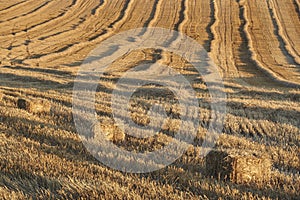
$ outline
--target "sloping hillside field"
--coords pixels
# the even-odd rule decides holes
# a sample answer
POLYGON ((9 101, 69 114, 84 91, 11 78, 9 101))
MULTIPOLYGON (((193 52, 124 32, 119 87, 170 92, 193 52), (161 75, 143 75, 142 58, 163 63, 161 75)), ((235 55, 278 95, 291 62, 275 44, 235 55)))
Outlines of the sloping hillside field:
POLYGON ((0 0, 0 199, 300 199, 300 0, 44 0, 0 0))

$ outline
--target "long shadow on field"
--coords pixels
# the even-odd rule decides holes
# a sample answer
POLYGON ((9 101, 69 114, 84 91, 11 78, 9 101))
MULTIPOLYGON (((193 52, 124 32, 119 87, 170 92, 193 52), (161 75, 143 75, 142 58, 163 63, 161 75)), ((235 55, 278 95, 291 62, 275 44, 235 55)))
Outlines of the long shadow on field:
POLYGON ((55 69, 51 69, 35 68, 31 67, 27 66, 28 67, 20 66, 3 66, 3 68, 6 68, 16 70, 23 70, 31 72, 40 72, 45 73, 52 74, 57 76, 58 75, 67 77, 72 75, 72 73, 68 72, 55 69))
MULTIPOLYGON (((197 165, 192 166, 179 160, 179 161, 172 165, 176 168, 183 168, 184 172, 181 174, 173 175, 170 177, 169 173, 173 173, 169 170, 161 170, 157 172, 141 175, 141 179, 143 177, 150 178, 155 181, 161 184, 168 184, 175 188, 178 188, 182 191, 187 192, 191 192, 196 195, 205 195, 210 198, 222 197, 226 198, 226 195, 219 193, 214 193, 211 191, 200 188, 195 188, 192 184, 197 180, 190 179, 186 177, 193 177, 193 173, 202 171, 203 166, 197 165)), ((297 120, 298 112, 294 111, 290 111, 281 109, 271 109, 260 107, 256 107, 250 108, 246 105, 242 103, 237 102, 229 101, 228 106, 232 109, 230 114, 240 117, 250 117, 246 115, 240 114, 239 115, 239 111, 247 112, 260 113, 266 113, 258 118, 253 118, 259 120, 269 120, 272 122, 276 123, 280 122, 277 117, 278 117, 278 113, 283 113, 282 117, 288 118, 292 116, 297 120)), ((237 185, 229 183, 219 182, 220 186, 228 185, 231 187, 243 192, 246 193, 250 192, 262 198, 267 195, 272 198, 279 197, 283 199, 291 196, 287 194, 278 190, 268 189, 262 189, 256 186, 247 186, 237 185)), ((247 95, 249 99, 253 99, 252 93, 256 94, 255 98, 263 99, 265 98, 271 98, 270 95, 277 99, 284 100, 282 99, 290 98, 290 94, 282 94, 282 96, 278 95, 280 93, 274 92, 260 92, 256 93, 251 91, 243 91, 239 88, 234 88, 234 91, 239 90, 237 93, 232 94, 232 96, 236 95, 237 97, 243 95, 247 95)), ((216 184, 216 180, 212 179, 209 179, 210 184, 216 184)), ((207 93, 207 90, 199 88, 198 92, 203 92, 207 93)), ((295 126, 294 122, 288 121, 286 122, 295 126)), ((115 82, 117 79, 114 78, 109 81, 115 82)), ((271 136, 268 140, 275 140, 271 136)), ((204 99, 198 99, 201 101, 204 99)), ((150 93, 150 91, 145 93, 150 93)))
POLYGON ((281 108, 275 109, 277 108, 267 108, 256 105, 257 106, 250 106, 246 103, 239 102, 228 100, 227 101, 227 106, 231 109, 228 109, 228 113, 239 117, 245 117, 249 119, 262 120, 267 120, 271 122, 278 123, 284 123, 289 124, 296 127, 300 127, 300 123, 299 120, 300 116, 300 112, 292 109, 288 110, 281 108), (259 115, 256 113, 260 113, 259 115))
MULTIPOLYGON (((1 82, 3 82, 3 80, 8 80, 10 83, 7 85, 19 85, 20 88, 30 88, 34 87, 37 89, 39 89, 43 87, 51 89, 52 88, 57 88, 55 89, 70 87, 70 84, 61 84, 61 83, 49 80, 45 80, 29 76, 24 76, 18 75, 11 73, 5 73, 1 72, 0 75, 1 82)), ((2 83, 3 84, 0 86, 8 86, 2 83)))
POLYGON ((41 123, 36 121, 23 118, 15 117, 3 117, 0 122, 7 125, 7 126, 11 127, 10 130, 6 130, 7 134, 16 137, 24 137, 39 143, 39 145, 37 148, 46 153, 54 154, 62 158, 66 158, 72 160, 77 160, 81 161, 84 160, 88 160, 92 162, 97 161, 89 153, 84 146, 77 135, 74 134, 74 138, 78 137, 78 141, 72 138, 64 137, 55 126, 45 123, 41 123))
MULTIPOLYGON (((154 181, 160 184, 165 185, 169 185, 183 192, 191 193, 196 196, 201 196, 206 195, 209 199, 213 199, 222 198, 227 199, 228 197, 224 191, 218 191, 218 188, 228 187, 232 189, 236 189, 240 193, 248 194, 246 193, 252 193, 252 195, 256 195, 261 198, 265 197, 285 199, 292 199, 297 197, 292 195, 288 194, 281 190, 267 188, 262 188, 261 186, 253 185, 242 185, 236 184, 229 182, 220 181, 216 179, 207 177, 203 173, 203 166, 199 165, 188 166, 188 164, 185 164, 180 161, 176 161, 167 169, 162 169, 158 171, 146 174, 138 175, 142 178, 150 178, 154 181), (199 175, 200 172, 203 175, 199 175), (206 189, 208 187, 211 189, 206 189)), ((241 198, 241 196, 237 196, 237 198, 241 198)))
POLYGON ((209 39, 205 41, 203 42, 205 42, 204 47, 207 52, 211 52, 211 45, 212 41, 214 38, 214 33, 213 35, 211 28, 212 30, 212 25, 214 24, 216 20, 214 15, 215 13, 215 9, 213 0, 210 0, 210 21, 206 28, 206 31, 209 37, 209 39))
MULTIPOLYGON (((237 52, 236 53, 242 63, 236 62, 237 68, 241 71, 245 72, 252 75, 254 77, 250 78, 243 78, 245 81, 256 85, 259 84, 262 86, 266 85, 271 86, 275 88, 278 86, 283 86, 279 82, 265 72, 264 69, 260 68, 257 64, 252 58, 252 53, 250 49, 249 48, 249 42, 245 31, 246 23, 245 16, 245 12, 243 6, 239 5, 239 16, 241 23, 239 29, 239 33, 242 40, 237 52), (257 82, 256 77, 259 76, 262 78, 261 81, 257 82)), ((239 3, 239 0, 236 1, 239 3)))
MULTIPOLYGON (((42 126, 51 128, 52 129, 58 129, 49 124, 44 124, 31 120, 27 119, 10 117, 0 121, 11 127, 16 127, 15 130, 9 133, 15 136, 22 136, 45 145, 40 148, 42 152, 54 154, 62 158, 66 158, 73 161, 86 161, 93 163, 101 164, 95 160, 95 158, 88 153, 80 141, 69 138, 62 137, 53 133, 51 135, 43 134, 47 132, 36 132, 33 126, 42 126)), ((202 195, 204 194, 211 199, 218 197, 227 198, 227 196, 221 193, 213 192, 210 190, 206 190, 198 186, 197 179, 192 179, 195 173, 202 172, 203 166, 195 164, 188 164, 180 159, 172 165, 176 168, 181 168, 185 171, 182 173, 176 174, 176 170, 162 170, 152 173, 140 175, 140 178, 146 177, 151 179, 156 182, 160 183, 161 185, 168 184, 175 188, 184 192, 189 192, 195 195, 202 195), (170 173, 175 173, 172 177, 168 178, 170 173)), ((249 113, 256 112, 266 113, 256 119, 268 120, 275 123, 281 122, 278 119, 278 114, 288 119, 288 118, 292 117, 294 122, 288 121, 285 122, 295 126, 299 115, 299 113, 293 110, 273 109, 258 107, 249 107, 243 103, 228 101, 228 105, 231 109, 230 114, 239 117, 249 117, 245 112, 249 113)), ((212 185, 220 185, 220 188, 227 184, 230 188, 234 188, 245 193, 250 192, 262 198, 267 195, 273 198, 280 197, 280 199, 294 198, 278 190, 266 189, 262 189, 255 186, 244 186, 221 182, 218 182, 214 179, 204 179, 207 181, 212 185)), ((299 95, 282 94, 275 92, 246 91, 239 88, 235 88, 231 88, 234 92, 230 95, 233 97, 246 97, 250 99, 256 98, 266 100, 289 100, 296 101, 299 99, 299 95)), ((0 74, 0 78, 8 78, 13 81, 21 81, 32 82, 50 87, 72 89, 70 85, 66 85, 51 81, 50 82, 26 76, 17 76, 13 74, 4 74, 0 74)), ((102 84, 98 86, 98 91, 110 94, 113 90, 102 84)), ((109 81, 115 84, 119 79, 115 77, 107 77, 103 79, 109 81)), ((109 112, 99 111, 97 115, 106 116, 111 116, 109 112)), ((196 88, 197 93, 208 93, 207 89, 196 88)), ((52 73, 56 74, 56 70, 45 71, 38 69, 39 72, 52 73)), ((204 104, 208 104, 205 99, 198 98, 204 104)), ((131 80, 138 82, 139 78, 137 76, 136 80, 131 80)), ((89 86, 90 82, 86 82, 87 86, 89 86)), ((268 140, 274 140, 271 136, 268 140)), ((145 91, 146 94, 152 91, 145 91)), ((124 177, 129 174, 124 173, 124 177)), ((69 74, 60 74, 64 76, 69 74)), ((59 127, 59 129, 64 129, 63 127, 59 127)), ((27 87, 25 83, 23 87, 27 87)), ((31 83, 28 87, 32 87, 31 83)), ((38 84, 35 88, 38 89, 38 84)), ((203 179, 200 175, 199 178, 203 179)), ((225 86, 228 88, 231 86, 225 86)), ((72 106, 68 104, 67 106, 72 106)))

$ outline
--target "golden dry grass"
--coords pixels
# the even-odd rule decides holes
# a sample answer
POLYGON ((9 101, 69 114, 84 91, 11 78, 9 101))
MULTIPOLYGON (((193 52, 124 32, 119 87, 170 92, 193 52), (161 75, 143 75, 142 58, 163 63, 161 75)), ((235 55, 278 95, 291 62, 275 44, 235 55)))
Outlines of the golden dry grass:
POLYGON ((105 199, 300 199, 300 193, 300 70, 299 66, 300 42, 299 0, 270 0, 266 1, 238 0, 205 0, 201 1, 183 0, 148 0, 143 2, 136 0, 119 0, 103 1, 81 0, 15 0, 11 1, 3 0, 0 4, 0 166, 0 199, 105 199), (131 102, 131 117, 136 123, 144 125, 148 123, 147 109, 155 102, 162 102, 170 118, 157 136, 145 139, 139 139, 123 134, 113 121, 110 105, 111 93, 115 86, 118 78, 122 77, 125 71, 142 62, 151 63, 158 61, 171 66, 185 76, 191 83, 199 100, 200 116, 200 125, 197 136, 192 147, 172 165, 155 172, 143 174, 130 174, 117 171, 103 165, 94 158, 84 147, 75 128, 72 113, 72 95, 73 83, 80 65, 88 53, 100 43, 116 33, 143 26, 167 28, 183 32, 194 39, 205 48, 222 73, 227 97, 227 113, 222 134, 214 148, 233 151, 240 155, 246 152, 257 152, 267 155, 272 165, 269 179, 262 184, 254 182, 241 184, 223 180, 205 175, 205 160, 199 156, 202 144, 210 118, 210 96, 206 86, 193 67, 179 57, 169 52, 161 52, 150 49, 134 51, 119 59, 110 66, 110 70, 100 81, 96 96, 96 109, 99 121, 110 139, 121 148, 132 151, 143 152, 158 149, 169 143, 178 128, 177 99, 165 89, 149 86, 135 93, 131 102), (41 99, 49 105, 46 110, 37 112, 18 106, 19 98, 29 99, 38 110, 42 108, 39 103, 41 99))

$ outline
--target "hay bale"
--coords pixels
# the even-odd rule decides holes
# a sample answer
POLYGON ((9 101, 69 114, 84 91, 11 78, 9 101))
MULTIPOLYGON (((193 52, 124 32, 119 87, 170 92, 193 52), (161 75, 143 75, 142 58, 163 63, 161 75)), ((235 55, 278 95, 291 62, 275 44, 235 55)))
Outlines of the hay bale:
POLYGON ((96 134, 101 135, 100 133, 104 133, 105 138, 111 141, 120 142, 125 140, 125 136, 126 136, 124 132, 119 129, 116 125, 110 124, 102 124, 98 123, 94 126, 93 131, 95 135, 98 135, 96 134))
POLYGON ((230 181, 238 184, 253 183, 261 183, 269 181, 271 172, 271 162, 269 158, 265 156, 259 156, 255 154, 251 153, 231 152, 220 151, 214 150, 209 153, 206 157, 206 171, 207 175, 217 178, 221 180, 230 181))
POLYGON ((37 113, 50 112, 51 107, 50 103, 45 100, 37 99, 32 100, 28 99, 23 99, 21 98, 17 100, 17 105, 19 109, 22 109, 27 111, 31 113, 37 113))

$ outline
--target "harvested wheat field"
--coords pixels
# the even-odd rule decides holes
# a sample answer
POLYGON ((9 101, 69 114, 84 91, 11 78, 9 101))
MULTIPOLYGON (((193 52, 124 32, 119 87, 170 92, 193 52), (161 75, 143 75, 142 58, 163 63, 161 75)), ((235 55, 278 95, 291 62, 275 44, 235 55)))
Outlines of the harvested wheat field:
MULTIPOLYGON (((106 0, 0 0, 0 199, 300 199, 300 0, 106 0), (73 94, 79 91, 82 98, 89 96, 84 88, 75 91, 75 81, 86 59, 95 48, 116 34, 142 27, 157 27, 181 32, 203 47, 205 58, 213 61, 222 80, 222 87, 215 83, 208 83, 188 60, 178 54, 161 49, 147 48, 132 49, 116 59, 98 79, 95 94, 96 99, 93 106, 82 104, 87 110, 94 109, 97 122, 77 125, 75 120, 73 94), (172 68, 168 73, 178 72, 189 82, 195 95, 199 113, 185 113, 199 120, 199 127, 182 123, 181 100, 165 85, 145 84, 134 92, 129 101, 129 111, 113 114, 112 93, 127 94, 131 86, 122 89, 115 87, 120 79, 133 68, 142 64, 155 67, 154 62, 172 68), (172 143, 180 145, 174 135, 182 128, 182 134, 188 137, 189 131, 195 131, 195 137, 186 150, 175 161, 156 170, 143 173, 115 169, 100 161, 85 145, 92 138, 106 141, 124 151, 141 153, 156 152, 172 143), (140 127, 157 126, 161 127, 151 137, 139 138, 130 135, 137 130, 128 126, 125 132, 117 123, 115 117, 119 119, 130 119, 140 127), (223 121, 220 136, 215 142, 213 149, 205 158, 201 154, 211 121, 223 121), (216 91, 226 94, 226 114, 223 120, 213 110, 209 84, 216 91), (162 116, 151 113, 153 104, 161 104, 166 115, 162 116), (88 126, 87 136, 85 140, 80 137, 78 127, 88 126), (162 117, 167 117, 164 124, 159 121, 162 117), (96 135, 103 129, 104 135, 96 135), (156 120, 150 122, 151 115, 156 120)), ((111 160, 129 170, 132 165, 132 160, 120 157, 113 152, 96 154, 102 159, 111 160)), ((127 83, 136 83, 148 76, 144 75, 141 68, 127 83)), ((146 163, 141 160, 135 160, 144 169, 157 167, 156 163, 146 163)), ((179 35, 174 34, 165 45, 177 44, 179 35)), ((152 33, 146 29, 138 29, 140 37, 152 33)), ((121 99, 117 99, 116 113, 123 105, 121 99)), ((116 43, 111 52, 121 49, 121 44, 116 43)), ((142 133, 152 134, 150 130, 143 129, 142 133)), ((81 118, 87 119, 91 116, 82 114, 81 118)), ((168 158, 177 152, 168 152, 168 158)), ((136 38, 129 38, 127 42, 133 42, 136 38)), ((109 58, 110 53, 99 56, 109 58)), ((100 57, 90 57, 92 62, 100 57)), ((156 40, 161 43, 164 37, 156 40)))

